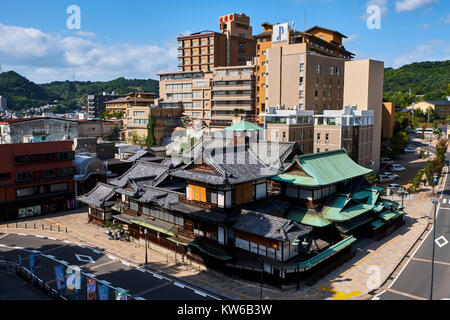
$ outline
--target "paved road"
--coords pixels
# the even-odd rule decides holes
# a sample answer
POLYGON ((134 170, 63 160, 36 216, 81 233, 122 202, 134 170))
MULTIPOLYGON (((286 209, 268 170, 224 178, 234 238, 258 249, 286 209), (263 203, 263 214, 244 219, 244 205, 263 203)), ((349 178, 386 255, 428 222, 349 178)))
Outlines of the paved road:
POLYGON ((79 293, 79 299, 86 299, 86 277, 97 279, 98 285, 105 284, 110 287, 110 299, 114 299, 114 291, 122 289, 128 290, 129 294, 139 299, 150 300, 209 300, 217 298, 203 292, 194 289, 168 278, 122 261, 95 249, 71 243, 67 241, 61 241, 51 238, 21 235, 5 234, 0 234, 0 259, 19 261, 19 254, 25 267, 29 265, 29 255, 34 252, 39 252, 41 256, 41 267, 36 274, 39 278, 48 283, 52 288, 56 289, 55 276, 53 267, 62 264, 67 266, 71 265, 80 267, 83 275, 82 287, 79 293))
MULTIPOLYGON (((390 285, 387 290, 375 296, 374 300, 416 300, 429 299, 431 290, 431 263, 433 239, 433 229, 427 233, 425 239, 412 255, 403 269, 390 285)), ((450 180, 447 173, 444 190, 439 200, 440 202, 437 208, 436 235, 435 255, 434 274, 433 300, 450 299, 450 244, 447 242, 450 241, 450 180)))

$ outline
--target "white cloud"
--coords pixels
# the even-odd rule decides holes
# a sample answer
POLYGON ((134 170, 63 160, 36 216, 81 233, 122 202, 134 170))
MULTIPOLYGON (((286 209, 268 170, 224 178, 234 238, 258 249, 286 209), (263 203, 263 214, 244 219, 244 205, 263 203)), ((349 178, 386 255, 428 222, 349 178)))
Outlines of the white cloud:
POLYGON ((418 8, 425 6, 432 5, 438 2, 440 0, 404 0, 400 1, 396 1, 396 12, 412 11, 416 10, 418 8))
MULTIPOLYGON (((73 75, 78 80, 110 80, 117 77, 136 78, 157 78, 156 74, 160 72, 167 72, 176 71, 177 57, 176 41, 173 41, 173 47, 160 47, 153 45, 133 45, 121 43, 108 45, 102 45, 91 40, 76 36, 69 36, 51 35, 34 28, 26 28, 14 26, 7 26, 0 23, 0 60, 5 69, 17 71, 31 80, 39 83, 60 80, 72 79, 73 75)), ((84 33, 83 36, 92 37, 93 33, 84 33)))
POLYGON ((415 62, 428 61, 441 61, 450 59, 450 43, 440 40, 433 40, 419 45, 418 45, 407 53, 396 58, 393 64, 395 68, 401 67, 401 66, 415 62))
POLYGON ((450 13, 448 14, 446 14, 448 15, 443 17, 439 20, 442 22, 446 24, 450 23, 450 13))

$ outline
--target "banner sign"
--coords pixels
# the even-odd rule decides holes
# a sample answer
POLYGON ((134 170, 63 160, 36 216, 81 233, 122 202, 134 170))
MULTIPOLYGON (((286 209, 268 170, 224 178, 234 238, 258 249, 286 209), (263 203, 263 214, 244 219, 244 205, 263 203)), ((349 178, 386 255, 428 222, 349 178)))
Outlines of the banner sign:
POLYGON ((122 290, 120 291, 116 291, 116 300, 127 300, 127 296, 128 292, 127 290, 122 290))
POLYGON ((69 266, 66 271, 67 279, 66 285, 67 285, 66 289, 67 295, 72 295, 78 292, 76 291, 81 289, 81 280, 80 269, 77 267, 73 267, 69 266))
POLYGON ((97 299, 96 292, 96 280, 94 279, 88 278, 87 281, 87 299, 90 300, 95 300, 97 299))
POLYGON ((98 287, 99 299, 100 300, 108 300, 109 296, 109 287, 107 285, 103 285, 98 287))
POLYGON ((30 269, 29 271, 33 274, 35 273, 35 258, 34 254, 31 254, 29 257, 30 269))
POLYGON ((61 290, 67 287, 66 286, 66 285, 64 273, 64 269, 62 265, 58 265, 60 266, 55 266, 54 268, 56 280, 57 290, 61 290))

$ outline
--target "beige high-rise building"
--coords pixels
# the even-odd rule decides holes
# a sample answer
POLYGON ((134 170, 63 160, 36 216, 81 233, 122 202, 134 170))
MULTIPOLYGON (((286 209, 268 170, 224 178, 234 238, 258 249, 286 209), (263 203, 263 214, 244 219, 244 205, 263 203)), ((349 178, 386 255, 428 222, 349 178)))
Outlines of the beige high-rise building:
POLYGON ((230 66, 245 65, 247 61, 251 61, 256 54, 256 41, 252 35, 252 28, 250 25, 250 18, 244 14, 230 14, 219 18, 219 25, 222 33, 207 31, 203 31, 184 36, 178 37, 178 71, 182 72, 191 71, 212 71, 214 67, 221 66, 230 66))
POLYGON ((374 110, 374 128, 372 144, 372 155, 374 163, 374 170, 378 170, 380 165, 381 130, 382 126, 382 112, 383 92, 384 70, 384 62, 367 59, 368 60, 348 61, 345 64, 344 97, 344 105, 356 106, 358 110, 374 110))
POLYGON ((346 107, 341 110, 327 110, 321 115, 314 115, 314 152, 325 152, 344 148, 350 158, 362 166, 373 169, 374 165, 372 154, 372 148, 374 121, 374 111, 370 110, 357 110, 351 107, 346 107))
POLYGON ((275 25, 266 22, 262 24, 263 32, 255 36, 257 40, 257 55, 256 59, 257 71, 257 114, 264 112, 266 108, 278 105, 284 105, 289 108, 313 110, 317 113, 329 109, 338 109, 342 108, 344 60, 352 60, 354 55, 342 46, 342 39, 347 37, 336 31, 316 26, 303 32, 292 30, 287 23, 275 25), (320 68, 317 72, 315 68, 320 68))
POLYGON ((246 66, 220 67, 216 67, 213 72, 212 81, 211 121, 209 125, 212 129, 224 128, 232 125, 233 116, 238 114, 247 121, 251 122, 255 122, 255 66, 250 64, 246 66))

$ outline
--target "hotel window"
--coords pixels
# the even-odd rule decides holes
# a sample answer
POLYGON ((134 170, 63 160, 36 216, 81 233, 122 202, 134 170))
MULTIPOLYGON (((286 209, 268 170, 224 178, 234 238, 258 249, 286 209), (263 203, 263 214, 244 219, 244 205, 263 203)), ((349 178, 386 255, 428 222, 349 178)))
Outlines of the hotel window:
POLYGON ((193 91, 193 98, 202 98, 201 92, 202 93, 201 91, 200 91, 193 91))
POLYGON ((24 172, 20 173, 17 173, 16 176, 16 181, 25 181, 32 180, 33 178, 33 172, 24 172))
POLYGON ((316 66, 316 74, 320 75, 321 73, 321 65, 319 64, 317 65, 316 66))
POLYGON ((317 148, 317 153, 320 153, 320 148, 317 148))
POLYGON ((326 142, 330 141, 329 140, 329 133, 326 133, 326 142))
POLYGON ((135 111, 134 114, 135 117, 144 117, 145 115, 145 111, 135 111))
POLYGON ((329 73, 330 75, 334 75, 334 67, 329 67, 329 73))
POLYGON ((304 72, 304 63, 300 63, 300 72, 304 72))
MULTIPOLYGON (((315 97, 318 97, 318 90, 315 90, 315 97)), ((317 108, 317 105, 316 106, 317 108)))
POLYGON ((299 98, 304 98, 304 92, 305 91, 301 90, 299 92, 299 98))
POLYGON ((34 195, 34 188, 32 187, 28 187, 30 188, 25 188, 17 189, 16 192, 16 197, 19 198, 23 197, 32 196, 34 195))
MULTIPOLYGON (((336 67, 336 76, 340 76, 340 67, 336 67)), ((338 82, 339 84, 339 79, 338 82)))
POLYGON ((63 177, 71 176, 75 174, 75 168, 73 167, 69 167, 67 168, 59 168, 58 171, 58 176, 63 177))
POLYGON ((57 184, 52 184, 50 187, 50 192, 58 192, 67 191, 69 189, 68 184, 69 183, 59 183, 57 184))
POLYGON ((195 101, 197 102, 193 102, 193 107, 196 108, 201 108, 201 102, 195 101))
POLYGON ((320 142, 321 138, 321 133, 317 133, 317 141, 320 142))
POLYGON ((0 173, 0 181, 5 180, 10 180, 11 178, 11 173, 0 173))
POLYGON ((300 77, 300 85, 303 85, 304 83, 304 77, 300 77))
POLYGON ((323 93, 323 97, 326 97, 326 91, 324 89, 323 93))

